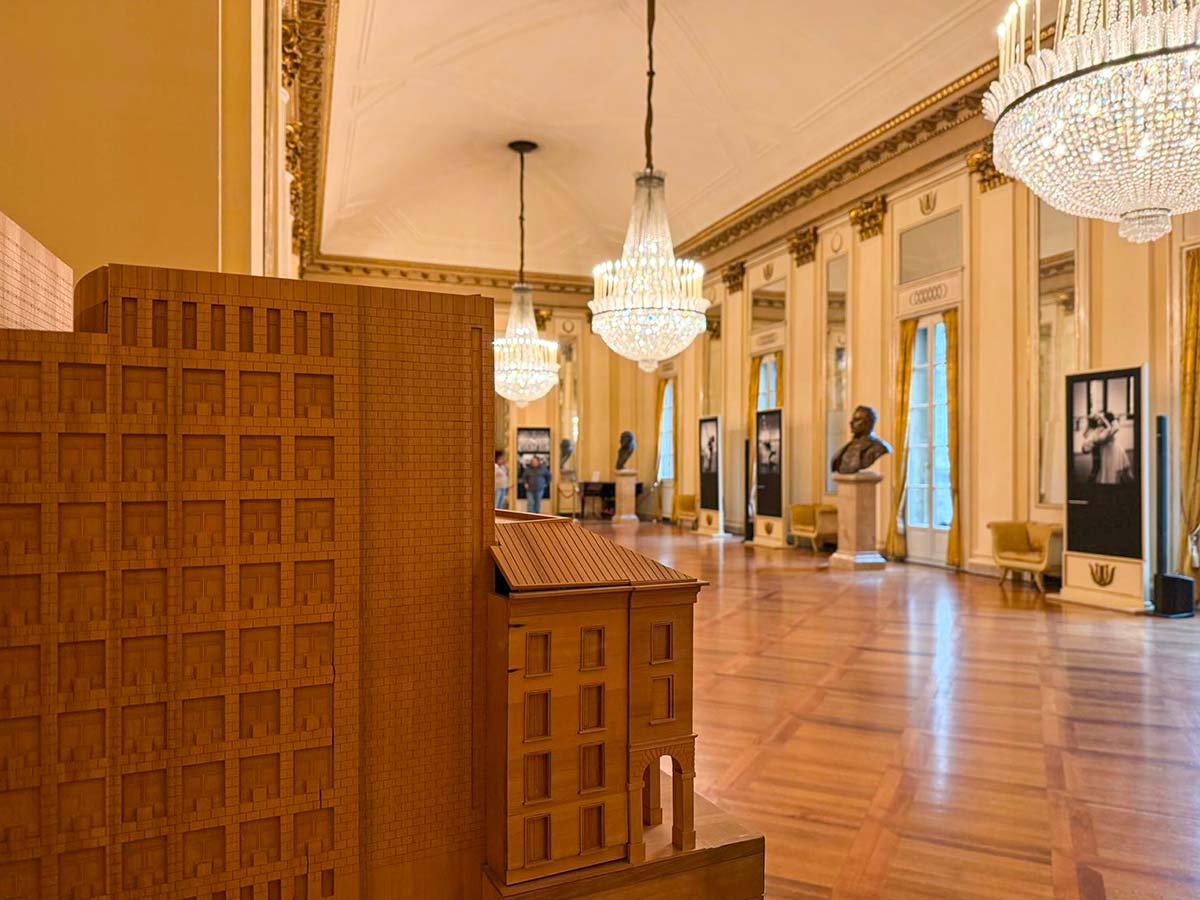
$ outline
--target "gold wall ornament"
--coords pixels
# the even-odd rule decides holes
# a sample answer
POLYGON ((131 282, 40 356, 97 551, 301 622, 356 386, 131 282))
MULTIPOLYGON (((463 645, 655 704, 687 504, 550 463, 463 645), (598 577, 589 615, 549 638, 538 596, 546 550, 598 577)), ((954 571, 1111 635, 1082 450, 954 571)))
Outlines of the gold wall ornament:
POLYGON ((539 331, 543 331, 551 320, 553 316, 553 311, 551 308, 534 308, 534 315, 536 324, 539 331))
POLYGON ((919 207, 922 214, 927 216, 931 214, 935 211, 937 204, 937 194, 935 190, 921 195, 919 199, 919 207))
POLYGON ((814 263, 818 241, 818 234, 816 226, 810 226, 796 230, 789 239, 788 248, 796 266, 814 263))
POLYGON ((1092 579, 1095 584, 1101 587, 1107 587, 1111 585, 1115 579, 1116 569, 1112 564, 1092 563, 1089 566, 1089 571, 1092 579))
POLYGON ((282 73, 281 78, 283 87, 290 90, 294 85, 300 69, 303 55, 300 48, 300 26, 298 20, 289 16, 285 16, 282 21, 281 38, 282 73))
POLYGON ((865 201, 850 210, 849 216, 851 224, 856 230, 860 240, 866 240, 881 234, 883 229, 885 213, 887 208, 886 199, 882 194, 874 198, 865 201))
POLYGON ((1011 179, 999 171, 994 164, 991 139, 966 155, 966 163, 969 173, 980 176, 978 185, 980 194, 1009 183, 1011 179))
POLYGON ((721 337, 721 318, 709 317, 706 321, 706 332, 709 338, 713 340, 719 340, 721 337))
POLYGON ((729 293, 736 293, 742 291, 744 283, 746 266, 744 261, 737 261, 730 264, 723 269, 721 274, 724 285, 729 293))
POLYGON ((774 272, 774 267, 773 263, 768 263, 763 268, 762 272, 764 281, 769 281, 772 279, 774 272))
POLYGON ((300 176, 302 163, 302 123, 298 121, 288 121, 285 126, 285 170, 296 179, 300 176))

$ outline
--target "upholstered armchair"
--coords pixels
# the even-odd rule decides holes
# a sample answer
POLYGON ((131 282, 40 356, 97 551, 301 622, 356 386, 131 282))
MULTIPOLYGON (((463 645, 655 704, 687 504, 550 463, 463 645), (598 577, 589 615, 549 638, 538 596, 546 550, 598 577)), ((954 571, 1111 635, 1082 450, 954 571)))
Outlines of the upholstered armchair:
POLYGON ((680 494, 675 496, 675 522, 681 526, 685 524, 689 529, 694 528, 698 520, 698 507, 696 495, 680 494))
POLYGON ((987 525, 992 533, 993 559, 1001 571, 1000 581, 1004 580, 1010 572, 1021 571, 1031 573, 1039 591, 1045 592, 1044 576, 1061 577, 1063 541, 1063 527, 1056 523, 1016 522, 992 522, 987 525))
POLYGON ((836 506, 820 504, 792 504, 790 508, 790 533, 796 537, 798 545, 800 540, 808 540, 815 552, 824 543, 836 544, 838 528, 836 506))

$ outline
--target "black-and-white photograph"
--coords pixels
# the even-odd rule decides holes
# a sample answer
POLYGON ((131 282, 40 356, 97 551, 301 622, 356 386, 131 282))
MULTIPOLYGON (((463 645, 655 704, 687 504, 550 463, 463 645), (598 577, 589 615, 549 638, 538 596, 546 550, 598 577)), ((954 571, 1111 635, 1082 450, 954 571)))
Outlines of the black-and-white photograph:
POLYGON ((517 499, 527 499, 527 483, 526 470, 535 456, 538 460, 537 467, 544 472, 538 480, 543 484, 542 499, 550 498, 551 448, 551 430, 547 428, 518 428, 516 437, 517 461, 517 499))
POLYGON ((700 508, 714 510, 719 508, 720 447, 719 434, 719 417, 707 417, 699 419, 700 485, 700 508))
POLYGON ((778 409, 758 411, 756 419, 756 511, 759 516, 780 517, 782 513, 782 411, 778 409))
POLYGON ((1068 376, 1066 380, 1068 469, 1068 549, 1078 552, 1134 558, 1142 557, 1142 424, 1140 404, 1140 369, 1130 369, 1068 376))

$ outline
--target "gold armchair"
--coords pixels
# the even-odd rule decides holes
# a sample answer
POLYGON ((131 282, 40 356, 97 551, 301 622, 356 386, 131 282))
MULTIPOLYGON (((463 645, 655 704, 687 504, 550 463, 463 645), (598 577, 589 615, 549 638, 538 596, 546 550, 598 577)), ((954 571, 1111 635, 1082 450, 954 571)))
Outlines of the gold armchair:
POLYGON ((1044 576, 1061 577, 1062 566, 1063 528, 1058 524, 1029 522, 992 522, 987 525, 992 532, 993 554, 994 561, 1001 571, 1001 582, 1013 571, 1022 571, 1031 573, 1039 591, 1045 592, 1044 576))
POLYGON ((836 543, 838 530, 836 506, 820 504, 792 504, 790 508, 790 533, 797 538, 797 545, 801 539, 808 540, 816 552, 823 543, 836 543))
POLYGON ((675 518, 677 524, 682 525, 686 522, 688 528, 694 528, 698 519, 698 505, 696 495, 680 494, 675 497, 675 518))

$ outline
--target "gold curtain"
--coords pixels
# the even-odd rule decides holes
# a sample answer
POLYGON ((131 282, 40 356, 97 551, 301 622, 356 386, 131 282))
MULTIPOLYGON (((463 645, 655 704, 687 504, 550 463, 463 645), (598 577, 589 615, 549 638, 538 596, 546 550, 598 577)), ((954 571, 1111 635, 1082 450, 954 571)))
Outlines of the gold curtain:
POLYGON ((775 355, 776 361, 776 394, 777 406, 782 409, 784 405, 784 353, 778 350, 775 355))
POLYGON ((680 439, 679 430, 680 408, 680 399, 678 389, 678 379, 671 378, 673 403, 672 408, 672 420, 674 489, 672 495, 671 520, 675 522, 677 510, 677 501, 681 484, 680 469, 680 439))
POLYGON ((1181 516, 1182 529, 1178 558, 1178 570, 1182 573, 1192 573, 1193 567, 1188 542, 1189 535, 1200 525, 1200 250, 1192 250, 1186 256, 1186 291, 1181 356, 1180 472, 1181 516))
MULTIPOLYGON (((750 443, 749 471, 749 491, 754 492, 757 454, 755 428, 758 397, 758 387, 763 359, 762 355, 751 357, 747 417, 747 438, 750 443)), ((746 497, 745 502, 747 509, 753 501, 753 497, 746 497)))
POLYGON ((905 499, 909 451, 907 437, 912 368, 912 359, 918 319, 906 319, 900 323, 900 336, 894 387, 896 430, 894 436, 898 450, 893 459, 893 480, 890 517, 886 545, 887 556, 900 561, 907 556, 907 543, 901 519, 905 499))
POLYGON ((944 312, 942 317, 946 338, 946 363, 947 395, 949 472, 952 507, 952 517, 947 540, 946 564, 957 568, 962 565, 959 493, 960 469, 958 456, 959 440, 959 314, 957 307, 944 312))

